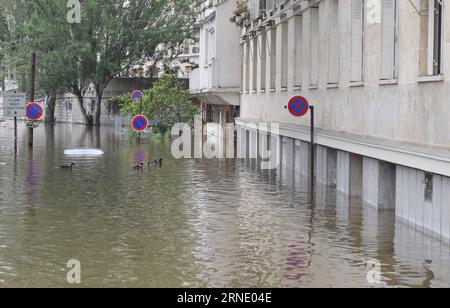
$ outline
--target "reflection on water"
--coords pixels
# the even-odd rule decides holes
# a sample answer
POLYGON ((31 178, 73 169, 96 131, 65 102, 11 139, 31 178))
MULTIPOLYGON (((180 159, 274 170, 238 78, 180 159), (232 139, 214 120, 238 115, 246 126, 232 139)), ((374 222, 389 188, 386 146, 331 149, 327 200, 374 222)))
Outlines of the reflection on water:
POLYGON ((141 145, 136 145, 127 135, 108 128, 88 130, 80 126, 58 125, 55 129, 42 127, 36 130, 34 152, 29 152, 26 146, 26 131, 20 131, 20 151, 16 161, 11 153, 12 127, 0 127, 0 286, 66 286, 66 262, 71 259, 81 260, 82 286, 215 287, 370 287, 367 281, 367 260, 378 260, 381 265, 383 286, 422 286, 427 287, 450 286, 450 258, 449 245, 440 243, 411 228, 395 222, 393 212, 379 212, 362 206, 360 200, 343 197, 331 189, 320 187, 312 203, 306 179, 285 170, 259 171, 255 161, 212 160, 174 160, 170 154, 170 140, 156 136, 144 138, 141 145), (100 148, 106 153, 101 157, 64 157, 64 150, 71 148, 100 148), (163 168, 154 168, 136 171, 131 168, 135 161, 161 158, 165 161, 163 168), (58 167, 72 162, 76 164, 73 170, 63 170, 58 167))

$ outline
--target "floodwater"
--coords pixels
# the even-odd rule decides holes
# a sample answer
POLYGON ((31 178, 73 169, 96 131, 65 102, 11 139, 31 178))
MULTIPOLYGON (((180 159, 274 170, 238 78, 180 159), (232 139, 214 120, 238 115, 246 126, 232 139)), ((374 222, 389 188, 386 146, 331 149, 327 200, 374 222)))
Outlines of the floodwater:
POLYGON ((32 153, 27 148, 27 131, 21 127, 19 134, 19 154, 14 160, 12 144, 13 131, 10 122, 0 122, 0 287, 66 287, 67 262, 72 259, 79 260, 81 265, 81 287, 377 287, 450 287, 450 245, 436 240, 395 220, 393 211, 379 212, 363 206, 361 200, 345 198, 330 188, 319 187, 313 200, 308 190, 306 179, 287 171, 260 171, 254 161, 236 160, 174 160, 170 154, 171 139, 148 135, 139 146, 124 132, 111 128, 90 131, 82 126, 58 125, 54 129, 41 127, 35 130, 35 147, 32 153), (73 148, 96 148, 104 151, 105 155, 88 157, 64 157, 64 150, 73 148), (133 170, 133 161, 156 159, 164 158, 163 168, 145 168, 142 172, 133 170), (58 167, 73 162, 73 170, 63 170, 58 167))

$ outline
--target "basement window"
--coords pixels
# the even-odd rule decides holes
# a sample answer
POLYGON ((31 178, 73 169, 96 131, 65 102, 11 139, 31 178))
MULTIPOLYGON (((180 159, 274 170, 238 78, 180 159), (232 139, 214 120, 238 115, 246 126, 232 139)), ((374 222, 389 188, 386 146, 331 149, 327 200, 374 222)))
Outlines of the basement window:
POLYGON ((433 174, 431 174, 427 173, 426 175, 425 173, 425 201, 431 203, 433 202, 433 174))

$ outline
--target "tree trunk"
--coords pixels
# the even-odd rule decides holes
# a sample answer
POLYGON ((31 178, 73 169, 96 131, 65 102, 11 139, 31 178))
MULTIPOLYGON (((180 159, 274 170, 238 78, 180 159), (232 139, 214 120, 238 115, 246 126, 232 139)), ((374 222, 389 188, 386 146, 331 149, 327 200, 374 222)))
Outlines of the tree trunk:
POLYGON ((77 97, 81 112, 83 117, 86 124, 86 125, 91 126, 93 125, 92 116, 93 115, 88 114, 84 105, 84 99, 82 94, 81 93, 77 93, 76 95, 77 97))
POLYGON ((55 111, 56 105, 57 95, 54 91, 53 93, 50 93, 47 97, 47 104, 45 118, 45 123, 52 124, 56 123, 55 122, 55 111))
POLYGON ((95 124, 96 126, 100 126, 101 122, 101 116, 102 104, 103 90, 97 90, 96 92, 97 98, 96 102, 95 119, 95 124))

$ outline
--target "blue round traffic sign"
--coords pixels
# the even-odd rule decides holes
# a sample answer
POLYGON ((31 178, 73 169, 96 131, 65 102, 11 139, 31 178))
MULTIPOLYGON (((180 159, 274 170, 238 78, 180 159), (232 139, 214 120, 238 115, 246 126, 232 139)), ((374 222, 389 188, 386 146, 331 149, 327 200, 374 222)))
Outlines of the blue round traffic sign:
POLYGON ((148 119, 143 115, 137 115, 132 119, 131 124, 133 128, 136 132, 141 132, 145 131, 148 127, 149 123, 148 119))
POLYGON ((143 99, 144 95, 142 91, 138 90, 137 90, 133 92, 131 97, 133 102, 138 101, 143 99))
POLYGON ((35 121, 39 120, 43 116, 43 112, 44 112, 42 107, 40 104, 32 102, 26 105, 26 118, 31 121, 35 121))
POLYGON ((308 111, 309 109, 309 103, 307 99, 301 96, 296 96, 292 98, 291 99, 288 104, 288 109, 289 111, 293 116, 300 117, 304 116, 308 111))

